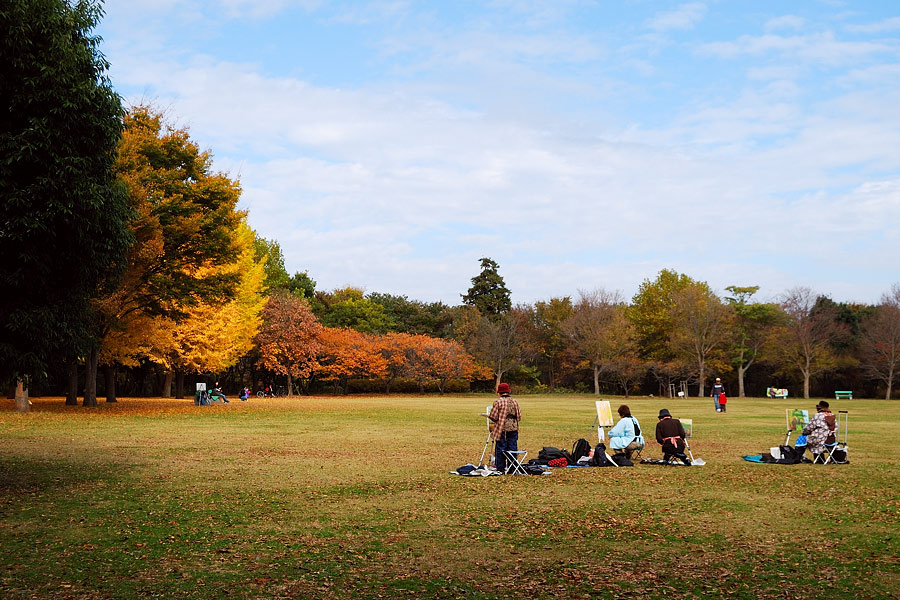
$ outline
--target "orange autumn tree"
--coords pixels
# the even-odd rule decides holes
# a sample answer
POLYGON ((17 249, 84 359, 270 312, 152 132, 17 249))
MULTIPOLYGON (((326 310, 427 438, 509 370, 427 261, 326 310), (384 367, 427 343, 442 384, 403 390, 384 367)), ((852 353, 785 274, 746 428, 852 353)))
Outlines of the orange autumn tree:
POLYGON ((448 340, 437 338, 429 338, 424 347, 426 354, 425 366, 429 375, 436 382, 441 395, 445 392, 447 382, 451 379, 463 379, 468 380, 474 377, 490 377, 492 373, 490 369, 478 366, 460 343, 454 340, 448 340))
POLYGON ((405 375, 407 371, 407 351, 415 345, 417 336, 405 333, 398 333, 392 332, 379 336, 377 342, 378 348, 386 363, 386 371, 383 377, 385 382, 385 393, 390 393, 391 386, 396 379, 405 375))
POLYGON ((384 378, 388 371, 388 360, 382 355, 378 337, 345 328, 325 328, 322 334, 322 347, 319 353, 317 375, 325 381, 334 381, 336 390, 341 383, 345 394, 351 378, 384 378))
POLYGON ((288 380, 288 395, 293 395, 293 378, 308 378, 317 367, 316 359, 322 347, 321 337, 324 329, 313 314, 308 302, 285 291, 276 291, 269 298, 262 312, 263 322, 256 339, 261 355, 261 361, 264 367, 282 375, 286 375, 288 380))
POLYGON ((490 370, 478 366, 473 359, 459 342, 422 335, 409 336, 407 341, 405 374, 418 383, 420 392, 424 393, 425 385, 434 382, 442 395, 445 391, 447 382, 451 379, 470 379, 474 377, 487 377, 491 375, 490 370))

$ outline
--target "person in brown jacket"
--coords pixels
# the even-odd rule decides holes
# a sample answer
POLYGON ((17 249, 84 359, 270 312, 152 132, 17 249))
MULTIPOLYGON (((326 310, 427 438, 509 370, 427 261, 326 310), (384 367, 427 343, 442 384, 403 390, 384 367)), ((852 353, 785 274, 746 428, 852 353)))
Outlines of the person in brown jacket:
POLYGON ((680 421, 672 417, 668 409, 661 409, 658 416, 658 422, 656 428, 656 440, 662 447, 663 457, 666 462, 670 462, 673 457, 680 459, 685 465, 690 465, 691 462, 684 452, 686 447, 685 442, 686 433, 680 421))

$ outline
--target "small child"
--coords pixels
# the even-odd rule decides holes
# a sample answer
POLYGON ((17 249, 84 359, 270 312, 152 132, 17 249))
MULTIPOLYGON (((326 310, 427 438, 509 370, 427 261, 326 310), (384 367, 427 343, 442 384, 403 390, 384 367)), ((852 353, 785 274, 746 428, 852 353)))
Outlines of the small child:
POLYGON ((247 401, 249 398, 250 393, 249 389, 245 386, 241 391, 239 396, 241 401, 247 401))

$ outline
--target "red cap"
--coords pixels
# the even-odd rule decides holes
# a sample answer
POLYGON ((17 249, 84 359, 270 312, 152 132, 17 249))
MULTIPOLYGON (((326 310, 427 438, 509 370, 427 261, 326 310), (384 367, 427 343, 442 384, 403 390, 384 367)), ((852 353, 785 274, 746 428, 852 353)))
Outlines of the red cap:
POLYGON ((500 383, 498 386, 497 390, 498 394, 509 394, 510 392, 510 387, 508 383, 500 383))

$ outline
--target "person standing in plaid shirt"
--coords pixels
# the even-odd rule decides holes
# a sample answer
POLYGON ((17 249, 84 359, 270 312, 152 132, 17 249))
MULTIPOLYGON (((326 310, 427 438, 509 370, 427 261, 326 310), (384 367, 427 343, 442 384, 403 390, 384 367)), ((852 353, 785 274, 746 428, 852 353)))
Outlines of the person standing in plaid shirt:
POLYGON ((498 398, 493 404, 488 418, 494 423, 491 436, 495 443, 495 468, 502 472, 506 473, 506 458, 505 451, 518 451, 518 432, 521 419, 521 412, 517 401, 510 396, 510 386, 506 383, 500 383, 497 388, 498 398))

